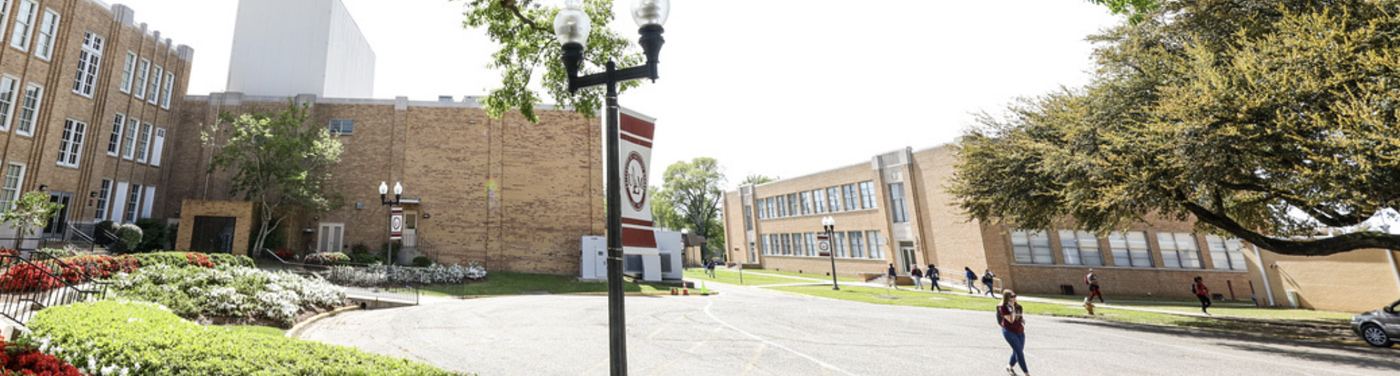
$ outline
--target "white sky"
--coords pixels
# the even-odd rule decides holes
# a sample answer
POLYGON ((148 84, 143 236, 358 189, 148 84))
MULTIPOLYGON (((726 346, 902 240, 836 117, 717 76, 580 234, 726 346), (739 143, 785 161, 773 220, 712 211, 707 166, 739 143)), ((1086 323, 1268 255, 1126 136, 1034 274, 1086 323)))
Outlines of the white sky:
MULTIPOLYGON (((970 124, 976 111, 998 112, 1017 97, 1039 95, 1064 86, 1081 86, 1089 80, 1091 46, 1084 37, 1116 23, 1118 18, 1084 0, 889 0, 885 1, 769 0, 673 0, 662 52, 659 80, 623 94, 618 101, 627 107, 658 118, 651 185, 661 185, 660 172, 673 162, 702 156, 715 157, 725 169, 730 190, 748 174, 761 174, 789 178, 868 161, 873 155, 907 147, 917 150, 951 142, 970 124)), ((406 96, 415 100, 435 100, 438 95, 480 95, 499 85, 499 73, 484 68, 496 48, 480 31, 461 28, 463 1, 431 0, 343 0, 377 55, 375 98, 406 96)), ((196 52, 188 95, 224 92, 237 0, 108 0, 133 7, 137 23, 144 22, 178 44, 189 44, 196 52)), ((639 36, 628 12, 632 0, 615 0, 618 17, 612 26, 626 36, 639 36)))

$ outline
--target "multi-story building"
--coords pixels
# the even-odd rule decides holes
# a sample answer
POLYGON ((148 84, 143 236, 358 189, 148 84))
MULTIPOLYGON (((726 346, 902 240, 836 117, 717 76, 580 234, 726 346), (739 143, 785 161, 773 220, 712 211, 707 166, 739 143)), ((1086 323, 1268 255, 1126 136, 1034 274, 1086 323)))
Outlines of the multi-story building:
POLYGON ((1082 281, 1089 268, 1094 268, 1101 279, 1105 295, 1189 297, 1191 278, 1202 275, 1213 291, 1228 299, 1248 299, 1255 287, 1249 279, 1246 245, 1234 239, 1192 234, 1190 222, 1156 221, 1134 225, 1129 230, 1099 236, 1064 225, 1055 230, 1042 232, 1018 231, 1006 226, 967 220, 945 189, 953 175, 954 151, 949 145, 914 152, 908 149, 876 155, 868 162, 763 184, 743 186, 726 193, 723 204, 729 260, 761 264, 763 268, 829 274, 832 265, 828 258, 818 256, 815 239, 824 233, 820 218, 832 216, 836 228, 832 241, 838 275, 855 276, 859 273, 883 273, 890 263, 903 275, 913 267, 934 264, 941 270, 944 282, 961 283, 965 266, 980 274, 989 269, 1001 278, 1001 286, 1026 293, 1054 294, 1086 292, 1082 281))
MULTIPOLYGON (((177 46, 143 24, 135 24, 133 9, 120 5, 109 6, 95 0, 0 0, 0 74, 0 152, 3 157, 3 184, 0 188, 0 207, 8 209, 23 192, 45 189, 53 201, 65 206, 42 232, 48 237, 67 235, 80 225, 105 220, 130 222, 155 215, 152 209, 162 203, 169 176, 168 143, 179 131, 174 116, 181 101, 173 96, 184 94, 194 52, 189 46, 177 46)), ((7 227, 5 237, 14 236, 14 229, 7 227)))

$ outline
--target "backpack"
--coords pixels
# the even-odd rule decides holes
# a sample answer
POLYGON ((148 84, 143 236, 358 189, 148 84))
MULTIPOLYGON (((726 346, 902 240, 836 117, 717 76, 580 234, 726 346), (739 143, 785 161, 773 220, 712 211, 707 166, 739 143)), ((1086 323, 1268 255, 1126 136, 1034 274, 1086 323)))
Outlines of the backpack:
POLYGON ((1005 324, 1004 325, 1005 320, 1004 315, 1002 312, 1002 308, 1006 306, 1003 305, 999 305, 997 311, 996 309, 997 322, 999 326, 1004 326, 1005 324))

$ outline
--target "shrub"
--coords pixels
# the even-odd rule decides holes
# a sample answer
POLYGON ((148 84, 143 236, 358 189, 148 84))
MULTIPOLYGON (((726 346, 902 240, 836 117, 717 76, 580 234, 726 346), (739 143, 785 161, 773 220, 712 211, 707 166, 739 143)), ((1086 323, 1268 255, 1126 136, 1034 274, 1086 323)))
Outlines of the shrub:
POLYGON ((104 220, 97 224, 94 230, 94 239, 98 245, 107 246, 111 244, 116 240, 115 235, 117 227, 115 222, 108 220, 104 220))
POLYGON ((365 253, 354 253, 350 256, 352 262, 362 264, 368 264, 383 263, 385 259, 375 254, 365 253))
POLYGON ((166 375, 453 375, 438 368, 400 358, 367 353, 356 349, 278 336, 271 336, 203 326, 181 319, 158 305, 134 302, 102 301, 49 308, 37 313, 30 326, 39 343, 50 348, 61 349, 61 356, 75 360, 75 365, 91 370, 110 368, 125 368, 131 376, 166 375))
POLYGON ((163 264, 140 268, 131 274, 121 274, 113 279, 113 295, 129 299, 161 303, 178 315, 189 318, 208 317, 264 318, 290 326, 300 312, 317 308, 331 308, 344 302, 345 294, 343 289, 319 279, 310 279, 284 272, 271 272, 245 267, 199 268, 179 268, 163 264))
POLYGON ((167 227, 165 220, 152 218, 144 218, 136 221, 136 225, 142 230, 142 237, 135 249, 141 252, 146 252, 154 250, 164 250, 167 227))
POLYGON ((347 262, 351 260, 351 258, 343 253, 339 252, 325 252, 321 253, 315 253, 308 255, 304 258, 304 262, 308 264, 325 265, 332 265, 341 262, 347 262))
POLYGON ((117 236, 117 241, 115 242, 120 253, 132 253, 137 251, 137 247, 140 243, 144 235, 142 230, 138 226, 131 224, 125 224, 118 227, 115 233, 117 236))
POLYGON ((44 254, 56 259, 69 257, 74 256, 73 252, 66 249, 45 248, 37 250, 34 252, 44 254))
POLYGON ((223 253, 216 253, 208 255, 215 265, 222 265, 248 267, 251 268, 256 267, 255 263, 250 257, 243 255, 235 255, 223 253))
POLYGON ((367 246, 362 243, 357 243, 352 246, 352 256, 355 254, 368 254, 369 250, 368 246, 367 246))
POLYGON ((254 262, 246 256, 225 254, 214 254, 206 255, 201 253, 179 252, 158 252, 154 253, 134 254, 129 256, 139 261, 139 267, 145 267, 155 265, 166 265, 176 267, 194 266, 213 267, 226 265, 233 266, 255 267, 254 262))
POLYGON ((333 283, 350 286, 357 286, 366 287, 383 285, 388 282, 388 277, 386 272, 382 271, 371 271, 365 268, 356 268, 348 266, 332 266, 325 277, 333 283))
POLYGON ((417 256, 411 262, 412 266, 421 267, 426 267, 434 264, 433 260, 425 256, 417 256))
POLYGON ((76 368, 60 359, 42 352, 34 345, 26 340, 11 342, 0 340, 0 370, 4 370, 0 374, 11 375, 41 375, 64 376, 82 376, 85 375, 76 368))

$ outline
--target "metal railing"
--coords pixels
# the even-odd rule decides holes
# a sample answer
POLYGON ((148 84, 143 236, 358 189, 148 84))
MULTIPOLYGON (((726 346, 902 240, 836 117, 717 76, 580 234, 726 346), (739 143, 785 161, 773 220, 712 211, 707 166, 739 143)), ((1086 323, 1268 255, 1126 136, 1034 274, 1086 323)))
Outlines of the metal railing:
POLYGON ((107 293, 108 283, 96 280, 80 268, 46 254, 35 252, 27 259, 17 254, 0 254, 0 265, 6 267, 4 273, 0 275, 0 315, 22 326, 38 311, 44 308, 85 301, 91 298, 104 299, 107 293))

